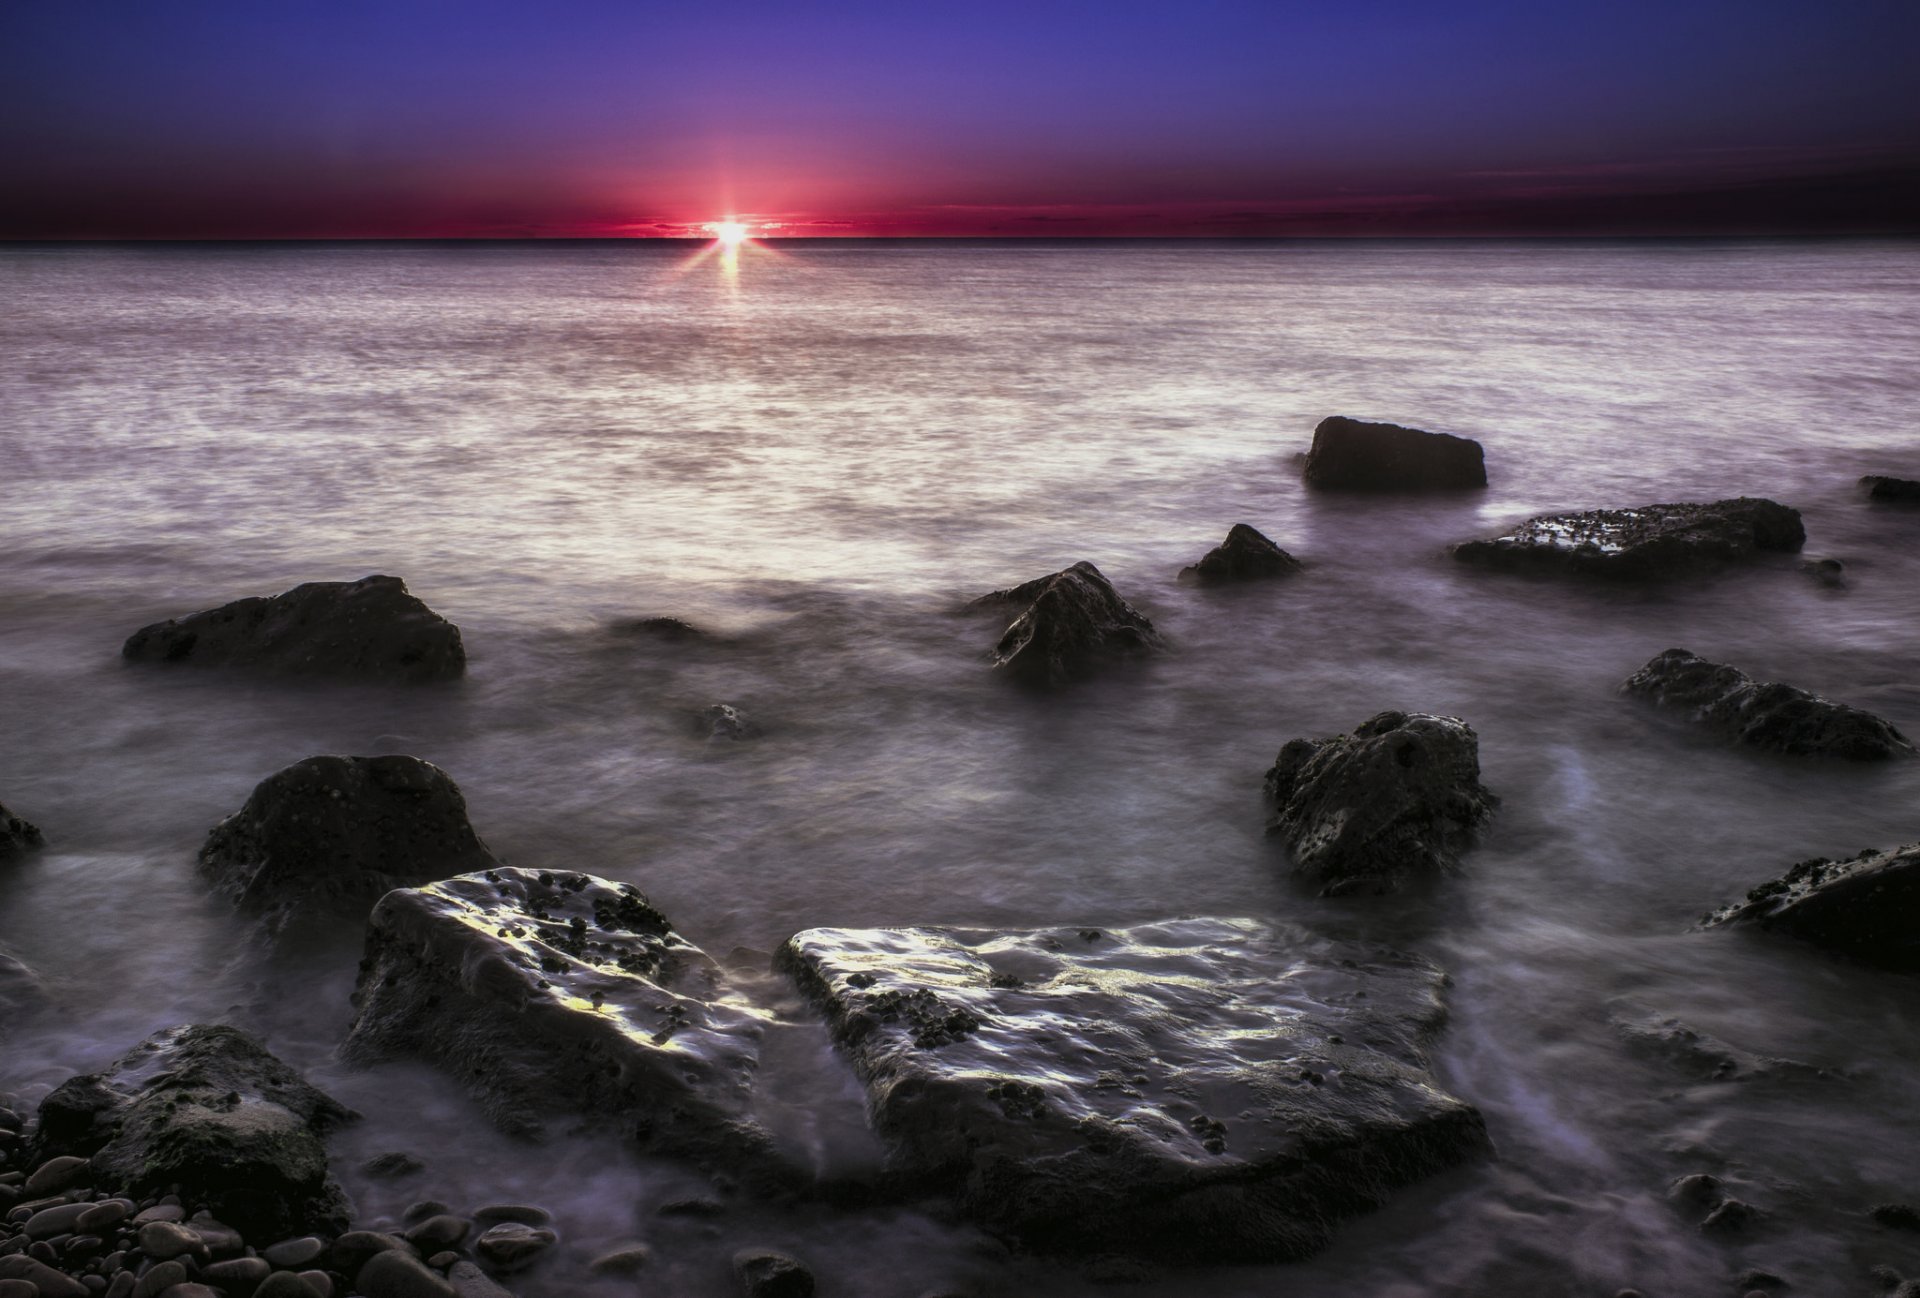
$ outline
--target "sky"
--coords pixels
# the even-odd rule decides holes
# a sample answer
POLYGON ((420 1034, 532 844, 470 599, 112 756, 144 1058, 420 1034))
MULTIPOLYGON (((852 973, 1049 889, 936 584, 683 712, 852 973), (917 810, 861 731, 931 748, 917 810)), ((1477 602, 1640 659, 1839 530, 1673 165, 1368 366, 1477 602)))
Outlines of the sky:
POLYGON ((1916 0, 1178 0, 938 0, 652 3, 648 0, 0 0, 0 238, 343 238, 700 237, 713 220, 740 219, 758 236, 1248 236, 1920 232, 1920 6, 1916 0))

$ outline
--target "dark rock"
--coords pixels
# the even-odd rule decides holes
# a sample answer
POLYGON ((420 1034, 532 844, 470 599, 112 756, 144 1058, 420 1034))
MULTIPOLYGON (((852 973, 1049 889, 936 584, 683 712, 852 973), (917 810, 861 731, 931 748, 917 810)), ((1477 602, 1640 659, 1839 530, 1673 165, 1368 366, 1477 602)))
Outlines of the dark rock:
POLYGON ((1879 852, 1867 851, 1849 860, 1810 859, 1796 864, 1784 876, 1750 890, 1744 902, 1733 904, 1703 918, 1703 927, 1744 924, 1802 939, 1866 964, 1901 971, 1920 970, 1920 842, 1879 852))
POLYGON ((1726 1235, 1743 1233, 1753 1226, 1762 1215, 1754 1206, 1741 1200, 1728 1198, 1716 1206, 1700 1224, 1700 1229, 1705 1233, 1726 1235))
POLYGON ((1798 552, 1806 540, 1799 512, 1767 499, 1743 497, 1710 503, 1675 503, 1534 517, 1497 539, 1463 542, 1452 549, 1457 561, 1509 571, 1554 571, 1637 579, 1655 579, 1695 574, 1737 561, 1752 560, 1765 551, 1798 552))
POLYGON ((700 734, 709 739, 745 740, 759 736, 760 729, 748 716, 730 704, 718 703, 708 707, 700 715, 699 726, 700 734))
POLYGON ((644 1269, 651 1263, 653 1254, 651 1247, 642 1243, 626 1245, 595 1257, 589 1264, 589 1271, 600 1274, 631 1275, 644 1269))
POLYGON ((474 1241, 474 1253, 487 1265, 500 1272, 510 1272, 526 1268, 552 1248, 557 1241, 557 1234, 549 1228, 531 1226, 517 1222, 503 1222, 490 1227, 474 1241))
POLYGON ((245 911, 266 915, 278 925, 311 909, 361 917, 385 892, 498 865, 470 825, 462 792, 441 769, 409 756, 354 757, 319 756, 293 764, 258 784, 244 806, 211 830, 198 859, 220 892, 245 911))
POLYGON ((456 1247, 465 1240, 470 1230, 470 1223, 463 1218, 445 1213, 429 1217, 406 1232, 406 1239, 424 1254, 432 1254, 456 1247))
POLYGON ((274 1267, 280 1269, 297 1269, 309 1266, 318 1261, 327 1248, 323 1240, 315 1236, 303 1236, 282 1241, 262 1250, 260 1255, 274 1267))
POLYGON ((725 1214, 725 1205, 716 1199, 704 1196, 695 1196, 670 1200, 661 1204, 656 1210, 656 1215, 664 1217, 687 1217, 712 1218, 725 1214))
POLYGON ((43 845, 44 839, 40 830, 34 825, 7 810, 4 805, 0 805, 0 861, 43 845))
POLYGON ((1624 683, 1624 691, 1668 708, 1686 710, 1692 719, 1738 743, 1793 755, 1831 757, 1860 761, 1912 755, 1915 749, 1895 727, 1874 715, 1782 683, 1757 681, 1733 667, 1711 662, 1677 647, 1659 654, 1624 683))
POLYGON ((1867 475, 1860 479, 1861 486, 1866 489, 1870 499, 1877 502, 1900 503, 1920 503, 1920 481, 1880 475, 1867 475))
POLYGON ((1692 1173, 1676 1179, 1669 1188, 1668 1198, 1676 1204, 1705 1211, 1725 1200, 1724 1186, 1719 1178, 1707 1173, 1692 1173))
POLYGON ((298 1277, 307 1287, 314 1298, 332 1298, 337 1287, 332 1273, 316 1270, 307 1270, 296 1273, 298 1277))
POLYGON ((46 1160, 28 1177, 24 1185, 25 1192, 30 1198, 60 1193, 73 1187, 87 1184, 92 1170, 88 1159, 71 1155, 61 1155, 46 1160))
POLYGON ((160 1298, 223 1298, 223 1293, 209 1286, 194 1282, 189 1282, 170 1287, 162 1292, 160 1298))
POLYGON ((403 1214, 403 1220, 409 1227, 434 1216, 451 1213, 451 1206, 440 1200, 429 1199, 418 1201, 409 1205, 403 1214))
POLYGON ((339 1235, 333 1242, 329 1251, 331 1267, 346 1276, 357 1276, 361 1270, 373 1257, 388 1251, 397 1251, 411 1256, 411 1249, 405 1240, 389 1233, 367 1230, 352 1230, 339 1235))
POLYGON ((1265 794, 1274 807, 1266 831, 1288 843, 1296 873, 1323 883, 1322 896, 1392 892, 1415 874, 1450 871, 1478 828, 1489 818, 1498 800, 1479 783, 1477 735, 1458 717, 1386 712, 1374 716, 1350 734, 1319 740, 1295 739, 1284 746, 1265 778, 1265 794))
MULTIPOLYGON (((40 1138, 44 1153, 90 1154, 95 1185, 138 1199, 163 1194, 175 1186, 196 1204, 203 1204, 243 1232, 271 1238, 304 1229, 339 1230, 345 1225, 347 1201, 328 1175, 323 1136, 353 1115, 272 1055, 252 1036, 228 1026, 193 1025, 159 1032, 100 1073, 70 1079, 42 1102, 40 1138)), ((142 1231, 161 1225, 143 1213, 142 1231)))
POLYGON ((733 1257, 733 1268, 748 1298, 811 1298, 815 1290, 814 1278, 810 1270, 797 1260, 785 1254, 769 1250, 748 1248, 736 1252, 733 1257))
POLYGON ((1878 1224, 1892 1228, 1911 1231, 1920 1231, 1920 1210, 1907 1203, 1883 1203, 1873 1207, 1869 1214, 1878 1224))
POLYGON ((725 989, 721 970, 702 950, 683 939, 637 889, 582 874, 502 868, 386 895, 372 914, 345 1056, 361 1062, 409 1053, 436 1063, 463 1079, 494 1121, 507 1129, 532 1135, 555 1106, 592 1117, 644 1148, 711 1159, 764 1154, 767 1140, 749 1114, 763 1015, 725 989))
POLYGON ((420 682, 453 679, 464 674, 466 657, 459 629, 408 593, 401 578, 376 575, 353 582, 319 582, 302 584, 278 596, 245 598, 204 612, 143 627, 127 640, 122 655, 131 660, 253 669, 287 675, 343 677, 390 682, 420 682))
POLYGON ((1225 540, 1209 552, 1196 564, 1182 570, 1179 576, 1207 583, 1234 582, 1290 575, 1302 570, 1303 564, 1247 523, 1236 523, 1230 529, 1225 540))
POLYGON ((182 1263, 170 1260, 159 1262, 140 1275, 133 1291, 133 1298, 156 1298, 174 1285, 188 1282, 188 1271, 182 1263))
POLYGON ((366 1298, 455 1298, 455 1292, 451 1284, 432 1271, 411 1254, 397 1250, 387 1250, 376 1254, 361 1267, 355 1280, 355 1288, 366 1298))
POLYGON ((1745 1290, 1785 1289, 1791 1287, 1784 1278, 1775 1273, 1758 1269, 1750 1269, 1744 1272, 1735 1280, 1736 1287, 1745 1290))
POLYGON ((1838 1076, 1832 1070, 1790 1059, 1758 1055, 1729 1044, 1669 1016, 1650 1014, 1615 1017, 1614 1026, 1630 1043, 1661 1056, 1700 1081, 1730 1082, 1782 1074, 1825 1077, 1838 1076))
POLYGON ((205 1211, 194 1214, 188 1223, 191 1228, 205 1243, 210 1252, 216 1257, 238 1254, 245 1249, 245 1241, 237 1230, 215 1219, 205 1211))
POLYGON ((409 1153, 397 1151, 378 1155, 365 1161, 361 1166, 361 1172, 376 1179, 399 1179, 422 1171, 426 1166, 424 1162, 409 1153))
POLYGON ((1479 1112, 1442 1092, 1426 1069, 1423 1042, 1441 1023, 1443 974, 1428 963, 1369 946, 1336 942, 1250 920, 1186 919, 1104 932, 1092 943, 1072 929, 991 933, 942 929, 808 930, 787 941, 778 961, 824 1009, 834 1036, 868 1090, 870 1116, 903 1183, 953 1194, 980 1223, 1042 1249, 1235 1263, 1299 1258, 1325 1245, 1335 1220, 1380 1206, 1394 1189, 1489 1149, 1479 1112))
POLYGON ((41 1298, 41 1289, 29 1280, 17 1278, 0 1279, 0 1298, 41 1298))
POLYGON ((636 619, 625 619, 614 622, 610 628, 615 634, 653 639, 669 643, 683 643, 709 640, 713 638, 709 633, 680 619, 666 616, 656 616, 636 619))
POLYGON ((1389 423, 1364 421, 1333 415, 1319 422, 1302 472, 1307 485, 1318 488, 1376 491, 1458 490, 1487 486, 1483 448, 1475 441, 1449 434, 1428 432, 1389 423))
POLYGON ((1066 569, 974 600, 973 607, 1022 606, 1023 610, 1002 634, 991 655, 994 666, 1022 679, 1040 685, 1057 686, 1090 674, 1107 661, 1138 655, 1160 647, 1161 639, 1150 621, 1122 599, 1093 563, 1081 561, 1066 569))
POLYGON ((1800 570, 1821 586, 1833 590, 1844 589, 1848 584, 1844 564, 1839 560, 1831 558, 1803 560, 1799 566, 1800 570))
POLYGON ((447 1276, 458 1298, 514 1298, 513 1294, 490 1278, 473 1262, 462 1260, 451 1267, 447 1276))
POLYGON ((213 1263, 203 1268, 202 1275, 207 1282, 229 1293, 250 1294, 274 1271, 270 1263, 259 1257, 243 1257, 213 1263))
POLYGON ((149 1258, 165 1261, 190 1256, 203 1259, 208 1255, 207 1245, 193 1229, 182 1223, 152 1222, 140 1228, 137 1238, 138 1248, 149 1258))

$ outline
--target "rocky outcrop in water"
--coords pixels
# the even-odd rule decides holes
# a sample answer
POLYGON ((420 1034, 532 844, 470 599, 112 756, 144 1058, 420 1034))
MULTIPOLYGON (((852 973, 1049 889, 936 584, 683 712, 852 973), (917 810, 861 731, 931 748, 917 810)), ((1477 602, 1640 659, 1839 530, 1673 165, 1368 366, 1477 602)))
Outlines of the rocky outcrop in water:
POLYGON ((380 682, 421 682, 454 679, 464 674, 466 657, 459 629, 410 594, 400 578, 375 574, 354 582, 310 582, 273 597, 249 597, 210 610, 146 626, 127 639, 122 654, 130 660, 250 669, 293 676, 345 677, 380 682))
POLYGON ((1085 676, 1112 660, 1138 655, 1160 647, 1161 640, 1150 620, 1129 605, 1091 562, 1081 561, 1066 569, 974 600, 973 607, 1025 606, 1003 634, 990 654, 995 667, 1030 683, 1056 687, 1085 676))
POLYGON ((191 1025, 158 1032, 100 1073, 74 1077, 50 1092, 40 1106, 35 1153, 41 1159, 88 1159, 84 1180, 95 1187, 134 1197, 163 1194, 174 1188, 238 1230, 275 1240, 307 1230, 344 1230, 349 1204, 328 1173, 323 1137, 353 1115, 269 1052, 254 1036, 227 1026, 191 1025))
POLYGON ((465 800, 455 783, 441 769, 411 756, 369 757, 317 756, 287 767, 259 784, 240 810, 213 828, 199 854, 200 865, 219 891, 246 912, 263 914, 278 926, 295 912, 316 911, 361 917, 385 892, 498 865, 467 821, 465 800))
POLYGON ((1739 561, 1749 561, 1767 552, 1798 552, 1806 542, 1799 512, 1770 500, 1744 497, 1709 503, 1674 503, 1533 517, 1499 538, 1464 542, 1452 548, 1456 560, 1478 566, 1511 571, 1565 572, 1635 579, 1654 579, 1695 574, 1739 561))
POLYGON ((1303 479, 1310 487, 1367 491, 1457 490, 1484 487, 1487 482, 1482 445, 1473 440, 1449 434, 1429 432, 1388 423, 1363 421, 1334 415, 1319 422, 1303 468, 1303 479))
POLYGON ((1880 475, 1868 475, 1860 478, 1860 485, 1866 490, 1870 500, 1886 503, 1920 504, 1920 481, 1880 475))
POLYGON ((1914 749, 1899 730, 1877 716, 1782 683, 1757 681, 1732 666, 1717 664, 1678 648, 1662 652, 1626 681, 1622 690, 1668 708, 1685 711, 1691 719, 1738 743, 1793 755, 1831 757, 1861 761, 1913 755, 1914 749))
POLYGON ((976 1221, 1041 1249, 1143 1255, 1221 1263, 1299 1258, 1323 1246, 1338 1219, 1379 1207, 1396 1188, 1488 1150, 1478 1111, 1441 1091, 1426 1067, 1421 1045, 1442 1020, 1442 973, 1423 961, 1240 919, 1184 919, 1120 930, 813 929, 794 936, 777 960, 824 1009, 836 1040, 868 1090, 870 1115, 900 1176, 954 1196, 976 1221))
POLYGON ((44 841, 41 831, 31 823, 9 811, 4 805, 0 805, 0 861, 42 845, 44 841))
POLYGON ((1266 831, 1287 843, 1297 874, 1323 883, 1322 896, 1392 892, 1417 874, 1451 870, 1477 830, 1490 816, 1497 800, 1479 781, 1477 735, 1458 717, 1384 711, 1346 735, 1316 740, 1300 738, 1285 744, 1265 778, 1265 794, 1274 807, 1266 831))
POLYGON ((1795 864, 1785 875, 1752 889, 1744 900, 1704 917, 1703 926, 1749 925, 1807 941, 1866 964, 1894 970, 1920 971, 1920 842, 1882 851, 1866 851, 1849 860, 1812 859, 1795 864))
POLYGON ((638 889, 583 874, 500 868, 388 894, 373 911, 354 1001, 357 1011, 343 1053, 360 1062, 410 1054, 435 1063, 464 1082, 495 1122, 508 1131, 535 1135, 556 1112, 584 1115, 641 1148, 719 1163, 763 1158, 766 1141, 748 1112, 763 1022, 759 1013, 728 993, 715 961, 679 935, 638 889))
POLYGON ((1244 581, 1291 575, 1302 570, 1302 564, 1260 532, 1246 523, 1236 523, 1231 528, 1224 541, 1205 555, 1198 563, 1181 570, 1181 578, 1209 584, 1244 581))

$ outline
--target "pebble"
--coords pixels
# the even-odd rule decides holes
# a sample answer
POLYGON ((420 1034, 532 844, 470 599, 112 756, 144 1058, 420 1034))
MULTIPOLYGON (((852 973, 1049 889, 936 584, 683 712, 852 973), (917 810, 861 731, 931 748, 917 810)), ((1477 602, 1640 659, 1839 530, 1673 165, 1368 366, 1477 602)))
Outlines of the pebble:
POLYGON ((460 1260, 462 1255, 456 1250, 446 1250, 435 1254, 427 1259, 427 1264, 430 1268, 444 1273, 456 1262, 460 1260))
POLYGON ((332 1243, 331 1258, 334 1268, 344 1275, 353 1277, 375 1255, 381 1252, 396 1249, 410 1253, 410 1247, 399 1237, 381 1232, 356 1229, 340 1236, 332 1243))
POLYGON ((36 1260, 26 1256, 16 1254, 0 1258, 0 1279, 17 1279, 27 1281, 39 1287, 40 1298, 89 1298, 89 1292, 83 1284, 36 1260))
POLYGON ((274 1267, 280 1269, 296 1269, 305 1267, 318 1260, 325 1251, 325 1242, 315 1236, 305 1236, 279 1242, 262 1251, 261 1256, 274 1267))
POLYGON ((450 1283, 434 1273, 412 1255, 395 1250, 388 1250, 375 1255, 362 1267, 355 1281, 355 1287, 366 1298, 455 1298, 455 1291, 450 1283))
POLYGON ((25 1192, 31 1196, 38 1196, 56 1194, 84 1183, 91 1173, 90 1159, 72 1156, 60 1156, 42 1163, 25 1182, 25 1192))
POLYGON ((185 1283, 172 1286, 161 1294, 159 1298, 223 1298, 217 1291, 205 1285, 197 1283, 185 1283))
POLYGON ((162 1261, 188 1255, 205 1255, 206 1245, 194 1230, 177 1222, 149 1222, 140 1228, 137 1237, 140 1250, 151 1258, 162 1261))
POLYGON ((531 1226, 547 1226, 554 1220, 550 1212, 537 1206, 513 1204, 491 1204, 478 1209, 471 1215, 474 1221, 488 1225, 500 1222, 517 1222, 531 1226))
POLYGON ((1737 1233, 1751 1226, 1760 1216, 1759 1210, 1744 1201, 1729 1198, 1716 1207, 1701 1224, 1701 1231, 1713 1233, 1737 1233))
POLYGON ((718 1216, 725 1212, 725 1205, 716 1199, 705 1197, 688 1197, 664 1202, 657 1210, 656 1216, 679 1216, 708 1218, 718 1216))
POLYGON ((22 1279, 0 1279, 0 1298, 39 1298, 40 1292, 37 1286, 30 1281, 22 1279))
POLYGON ((448 1278, 454 1289, 457 1298, 515 1298, 512 1294, 492 1280, 474 1262, 463 1260, 451 1267, 448 1278))
POLYGON ((154 1298, 172 1286, 187 1282, 189 1277, 185 1266, 177 1261, 165 1261, 155 1265, 139 1277, 131 1298, 154 1298))
POLYGON ((334 1291, 334 1283, 332 1278, 327 1272, 316 1270, 305 1270, 297 1273, 299 1279, 303 1281, 315 1298, 332 1298, 334 1291))
POLYGON ((282 1271, 272 1275, 254 1290, 253 1298, 315 1298, 315 1291, 308 1286, 299 1275, 289 1271, 282 1271))
POLYGON ((516 1221, 508 1221, 490 1227, 475 1241, 474 1251, 482 1259, 499 1271, 514 1271, 530 1265, 557 1242, 557 1236, 553 1230, 530 1226, 516 1221))
POLYGON ((454 1248, 467 1238, 471 1228, 469 1222, 462 1218, 443 1213, 431 1216, 420 1222, 407 1232, 406 1238, 423 1253, 437 1253, 454 1248))
POLYGON ((186 1212, 177 1204, 166 1204, 162 1203, 146 1208, 135 1215, 133 1223, 136 1227, 155 1222, 178 1222, 184 1220, 186 1212))
POLYGON ((100 1233, 117 1225, 134 1211, 135 1205, 128 1199, 110 1199, 90 1206, 78 1219, 77 1224, 79 1229, 88 1233, 100 1233))
POLYGON ((816 1284, 812 1273, 798 1260, 777 1251, 750 1248, 737 1251, 733 1257, 733 1268, 749 1298, 811 1298, 816 1284))
POLYGON ((129 1298, 138 1282, 132 1271, 121 1269, 114 1272, 110 1283, 105 1292, 105 1298, 129 1298))
POLYGON ((273 1266, 262 1257, 232 1259, 215 1263, 203 1268, 202 1275, 211 1284, 223 1289, 251 1291, 273 1273, 273 1266))
POLYGON ((34 1240, 50 1239, 58 1235, 73 1233, 80 1219, 93 1205, 83 1202, 56 1206, 40 1210, 24 1223, 24 1231, 28 1238, 34 1240))
POLYGON ((428 1199, 417 1202, 409 1206, 403 1214, 403 1220, 406 1224, 411 1225, 431 1217, 451 1213, 451 1207, 442 1201, 428 1199))
POLYGON ((652 1249, 644 1243, 636 1243, 611 1251, 593 1259, 588 1266, 595 1273, 630 1274, 641 1270, 652 1261, 652 1249))
POLYGON ((395 1151, 376 1156, 361 1164, 361 1170, 369 1176, 384 1179, 396 1179, 424 1170, 425 1164, 411 1154, 395 1151))
POLYGON ((213 1254, 239 1253, 246 1246, 240 1232, 202 1212, 195 1215, 187 1225, 199 1236, 213 1254))

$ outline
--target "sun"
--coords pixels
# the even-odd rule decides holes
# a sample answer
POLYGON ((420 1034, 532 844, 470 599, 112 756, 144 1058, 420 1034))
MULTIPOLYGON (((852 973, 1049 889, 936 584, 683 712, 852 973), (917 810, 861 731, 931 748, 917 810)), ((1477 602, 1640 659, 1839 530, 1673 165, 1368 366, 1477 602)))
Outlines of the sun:
POLYGON ((730 220, 710 223, 708 227, 718 242, 724 247, 730 249, 737 248, 750 237, 749 227, 742 223, 730 220))

